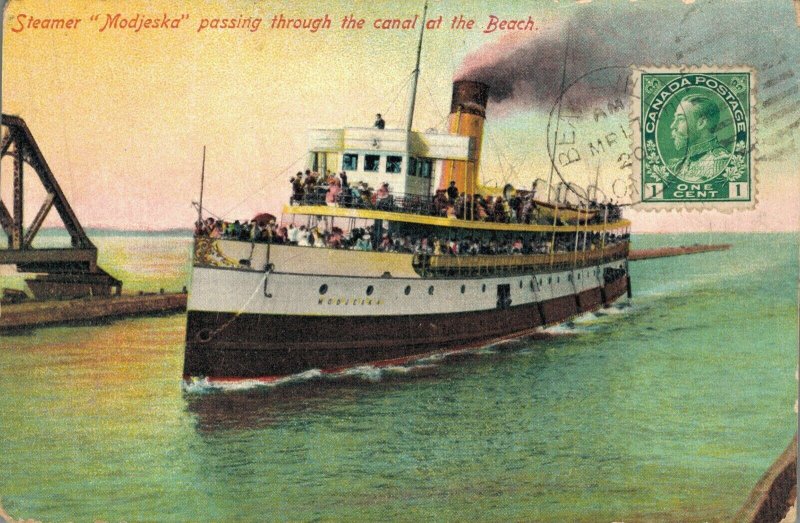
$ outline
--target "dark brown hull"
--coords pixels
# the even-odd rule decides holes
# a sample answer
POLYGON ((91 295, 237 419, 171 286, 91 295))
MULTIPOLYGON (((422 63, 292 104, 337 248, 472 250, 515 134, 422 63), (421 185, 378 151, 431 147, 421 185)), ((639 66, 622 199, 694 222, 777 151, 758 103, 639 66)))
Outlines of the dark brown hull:
POLYGON ((540 326, 559 323, 579 314, 597 309, 614 301, 628 291, 627 278, 623 277, 605 286, 543 302, 483 311, 432 315, 428 314, 400 316, 292 316, 221 313, 189 311, 184 368, 184 377, 203 377, 222 379, 270 378, 290 375, 312 369, 333 370, 363 364, 407 359, 435 352, 483 345, 491 341, 525 334, 540 326))

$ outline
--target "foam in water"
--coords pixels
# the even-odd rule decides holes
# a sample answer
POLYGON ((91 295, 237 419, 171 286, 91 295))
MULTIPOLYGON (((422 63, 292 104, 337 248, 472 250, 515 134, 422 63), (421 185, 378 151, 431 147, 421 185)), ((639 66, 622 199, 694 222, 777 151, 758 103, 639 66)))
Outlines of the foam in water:
POLYGON ((239 391, 262 387, 270 388, 290 383, 304 382, 319 378, 323 376, 322 370, 317 369, 313 369, 297 374, 279 378, 266 380, 262 379, 247 379, 224 381, 211 380, 207 378, 199 378, 193 377, 190 381, 182 380, 182 389, 188 393, 197 393, 201 394, 216 391, 239 391))
POLYGON ((281 378, 268 380, 248 379, 224 381, 210 380, 206 378, 193 378, 189 381, 182 380, 182 389, 188 394, 202 394, 216 392, 224 392, 241 391, 262 388, 270 389, 284 385, 307 382, 322 379, 333 381, 354 377, 369 382, 380 382, 385 376, 398 375, 404 375, 421 370, 436 367, 431 363, 423 363, 419 362, 410 365, 378 367, 370 365, 362 365, 335 372, 324 372, 318 369, 313 369, 281 378))
POLYGON ((381 368, 369 365, 361 365, 363 366, 352 367, 336 373, 328 374, 325 378, 334 379, 345 377, 357 377, 370 382, 377 382, 381 380, 383 372, 381 368))
POLYGON ((569 321, 545 328, 542 332, 548 335, 574 335, 589 332, 593 330, 592 325, 605 321, 608 316, 616 316, 629 313, 633 310, 633 306, 627 302, 622 302, 599 310, 582 314, 569 321))
POLYGON ((545 328, 543 332, 550 335, 568 335, 577 334, 582 332, 586 332, 586 329, 576 326, 575 323, 570 321, 545 328))
POLYGON ((584 324, 591 323, 599 319, 603 314, 598 315, 593 312, 587 312, 573 319, 571 323, 576 324, 584 324))
POLYGON ((438 353, 429 355, 416 360, 416 362, 421 363, 435 363, 443 361, 449 353, 443 353, 438 353))
POLYGON ((622 302, 613 305, 609 307, 598 310, 593 313, 596 318, 602 318, 608 316, 613 316, 622 314, 626 314, 632 311, 634 307, 632 303, 628 302, 622 302))

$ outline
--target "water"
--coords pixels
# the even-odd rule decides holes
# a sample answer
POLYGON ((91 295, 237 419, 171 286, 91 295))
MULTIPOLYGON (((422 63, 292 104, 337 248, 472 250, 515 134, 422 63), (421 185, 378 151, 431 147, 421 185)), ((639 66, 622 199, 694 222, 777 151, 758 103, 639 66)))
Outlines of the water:
MULTIPOLYGON (((548 336, 507 342, 449 358, 430 358, 409 368, 358 368, 331 378, 312 372, 275 386, 251 384, 225 391, 198 384, 183 391, 180 384, 185 319, 181 315, 121 320, 98 326, 56 327, 0 338, 0 498, 12 516, 53 521, 370 520, 726 521, 737 511, 760 476, 786 446, 795 432, 798 242, 793 235, 717 235, 714 240, 735 243, 731 251, 631 263, 634 297, 630 307, 616 307, 548 330, 548 336)), ((181 287, 190 240, 172 237, 110 236, 96 239, 109 267, 122 266, 130 288, 181 287)), ((707 235, 637 236, 636 247, 707 241, 707 235)))

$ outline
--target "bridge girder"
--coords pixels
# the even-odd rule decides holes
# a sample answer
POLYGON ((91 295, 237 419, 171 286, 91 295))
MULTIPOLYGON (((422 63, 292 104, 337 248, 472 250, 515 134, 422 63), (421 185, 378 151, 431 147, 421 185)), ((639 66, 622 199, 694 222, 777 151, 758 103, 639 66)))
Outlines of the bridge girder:
POLYGON ((73 211, 25 121, 17 116, 2 114, 3 135, 0 141, 0 158, 10 155, 13 159, 13 180, 12 213, 8 209, 0 193, 0 226, 8 239, 8 249, 0 249, 0 264, 14 264, 20 272, 43 272, 52 275, 70 275, 70 277, 37 278, 35 294, 50 297, 59 294, 69 297, 81 296, 84 292, 106 294, 113 287, 121 291, 121 283, 97 266, 97 249, 88 237, 73 211), (58 249, 37 249, 33 247, 33 241, 49 213, 54 207, 71 239, 72 248, 58 249), (26 231, 23 216, 25 164, 36 174, 47 194, 42 205, 26 231), (47 288, 50 279, 54 283, 47 288))

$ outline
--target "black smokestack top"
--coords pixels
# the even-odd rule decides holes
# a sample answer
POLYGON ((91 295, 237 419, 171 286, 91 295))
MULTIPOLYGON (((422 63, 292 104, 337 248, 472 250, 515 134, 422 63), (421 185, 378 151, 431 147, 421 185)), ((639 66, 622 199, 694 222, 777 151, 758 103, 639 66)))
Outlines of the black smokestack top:
POLYGON ((776 50, 782 50, 790 63, 796 63, 798 34, 790 4, 768 1, 769 7, 756 3, 737 3, 735 10, 725 3, 650 5, 624 3, 615 5, 582 4, 568 18, 542 25, 540 29, 523 40, 510 34, 480 48, 466 57, 454 79, 478 81, 490 87, 489 111, 535 108, 549 110, 559 99, 563 85, 570 88, 565 104, 578 110, 606 102, 626 87, 619 84, 623 69, 633 65, 644 66, 681 64, 694 65, 737 66, 748 65, 758 69, 776 60, 776 50))
POLYGON ((465 80, 453 82, 452 100, 450 113, 464 112, 477 115, 484 118, 489 95, 489 86, 481 82, 465 80))

